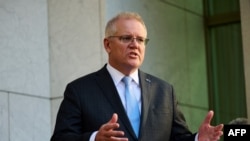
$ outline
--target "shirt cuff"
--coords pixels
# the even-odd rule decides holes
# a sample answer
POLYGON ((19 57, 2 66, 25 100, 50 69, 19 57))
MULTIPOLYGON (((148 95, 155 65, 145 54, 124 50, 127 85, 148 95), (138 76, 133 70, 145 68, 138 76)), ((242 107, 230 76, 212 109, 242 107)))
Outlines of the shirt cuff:
POLYGON ((198 132, 195 137, 195 141, 198 141, 198 132))
POLYGON ((98 131, 96 131, 92 133, 90 137, 89 141, 95 141, 95 138, 98 131))

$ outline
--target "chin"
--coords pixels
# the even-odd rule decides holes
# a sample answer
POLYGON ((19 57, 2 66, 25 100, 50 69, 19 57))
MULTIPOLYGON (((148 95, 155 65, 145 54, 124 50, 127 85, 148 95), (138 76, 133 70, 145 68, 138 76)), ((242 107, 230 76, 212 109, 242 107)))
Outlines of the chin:
POLYGON ((129 65, 131 66, 130 67, 135 69, 139 68, 141 64, 137 63, 133 63, 129 65))

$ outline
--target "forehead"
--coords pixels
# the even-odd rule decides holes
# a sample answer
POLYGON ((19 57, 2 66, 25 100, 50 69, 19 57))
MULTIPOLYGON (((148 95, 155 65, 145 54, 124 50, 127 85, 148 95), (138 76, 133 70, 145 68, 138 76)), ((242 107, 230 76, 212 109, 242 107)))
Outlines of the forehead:
POLYGON ((119 34, 129 34, 141 36, 145 36, 145 38, 147 34, 145 26, 139 21, 135 19, 127 18, 124 18, 117 20, 116 25, 116 33, 119 34))

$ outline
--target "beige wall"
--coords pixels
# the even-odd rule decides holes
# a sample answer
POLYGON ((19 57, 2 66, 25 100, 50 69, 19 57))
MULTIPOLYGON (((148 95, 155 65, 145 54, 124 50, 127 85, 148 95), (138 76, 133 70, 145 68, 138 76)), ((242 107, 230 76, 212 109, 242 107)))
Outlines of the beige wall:
POLYGON ((106 60, 105 52, 102 45, 103 31, 104 6, 104 1, 100 0, 81 0, 83 1, 75 0, 70 1, 68 0, 49 0, 48 3, 49 19, 48 23, 49 29, 49 43, 50 65, 50 83, 51 81, 50 89, 52 101, 51 100, 52 128, 53 132, 57 112, 60 103, 62 99, 64 90, 67 84, 74 79, 81 76, 96 70, 103 66, 103 65, 106 60))
POLYGON ((166 80, 175 85, 176 92, 182 105, 187 105, 191 104, 202 108, 194 109, 186 106, 182 106, 183 110, 186 114, 188 122, 196 128, 197 120, 200 121, 206 111, 201 109, 206 109, 207 105, 206 96, 207 96, 205 71, 204 42, 202 22, 202 0, 195 3, 186 2, 185 0, 174 1, 170 0, 160 1, 155 1, 147 0, 141 1, 130 0, 126 1, 120 0, 49 0, 39 0, 35 1, 29 0, 21 0, 19 1, 9 0, 7 1, 0 1, 1 8, 0 25, 0 35, 1 39, 0 46, 1 50, 0 55, 0 124, 0 136, 2 141, 43 141, 49 139, 54 128, 55 120, 59 105, 63 97, 63 92, 67 83, 76 78, 96 70, 103 66, 106 61, 106 55, 102 44, 104 25, 109 18, 121 10, 126 10, 138 12, 143 16, 148 27, 150 41, 147 48, 145 63, 142 68, 144 71, 149 72, 166 80), (199 101, 194 99, 190 99, 191 94, 203 96, 205 101, 199 101), (199 86, 201 91, 196 91, 199 86), (193 113, 196 118, 192 118, 193 113), (189 86, 191 82, 193 87, 189 86))
POLYGON ((48 141, 54 128, 55 118, 59 104, 62 100, 64 88, 68 82, 76 78, 101 67, 106 61, 102 45, 103 17, 104 12, 103 7, 103 0, 43 0, 21 0, 17 1, 13 0, 0 0, 0 6, 0 85, 0 141, 48 141))
POLYGON ((243 46, 244 62, 245 80, 246 91, 247 109, 247 113, 249 119, 250 117, 250 82, 250 55, 249 57, 250 51, 250 25, 249 27, 250 23, 250 0, 240 0, 241 18, 242 34, 243 42, 243 46))
POLYGON ((0 0, 0 141, 44 141, 49 139, 51 132, 50 101, 50 85, 49 60, 48 33, 47 0, 17 0, 19 1, 11 0, 0 0))

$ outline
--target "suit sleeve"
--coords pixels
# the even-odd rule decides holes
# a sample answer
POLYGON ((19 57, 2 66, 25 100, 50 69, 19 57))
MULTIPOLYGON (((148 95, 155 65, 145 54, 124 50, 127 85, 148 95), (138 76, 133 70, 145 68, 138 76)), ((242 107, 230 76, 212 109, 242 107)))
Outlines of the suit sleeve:
POLYGON ((174 141, 195 141, 195 135, 197 134, 193 134, 189 129, 186 123, 185 117, 184 117, 183 113, 179 110, 178 105, 174 91, 172 91, 173 105, 173 112, 174 110, 173 119, 172 132, 171 136, 171 140, 174 141))
POLYGON ((90 135, 91 137, 92 132, 83 132, 82 121, 81 122, 82 117, 81 112, 81 106, 79 98, 74 89, 71 85, 67 85, 66 89, 64 93, 64 98, 60 106, 57 116, 54 132, 51 138, 51 141, 89 141, 90 135))

